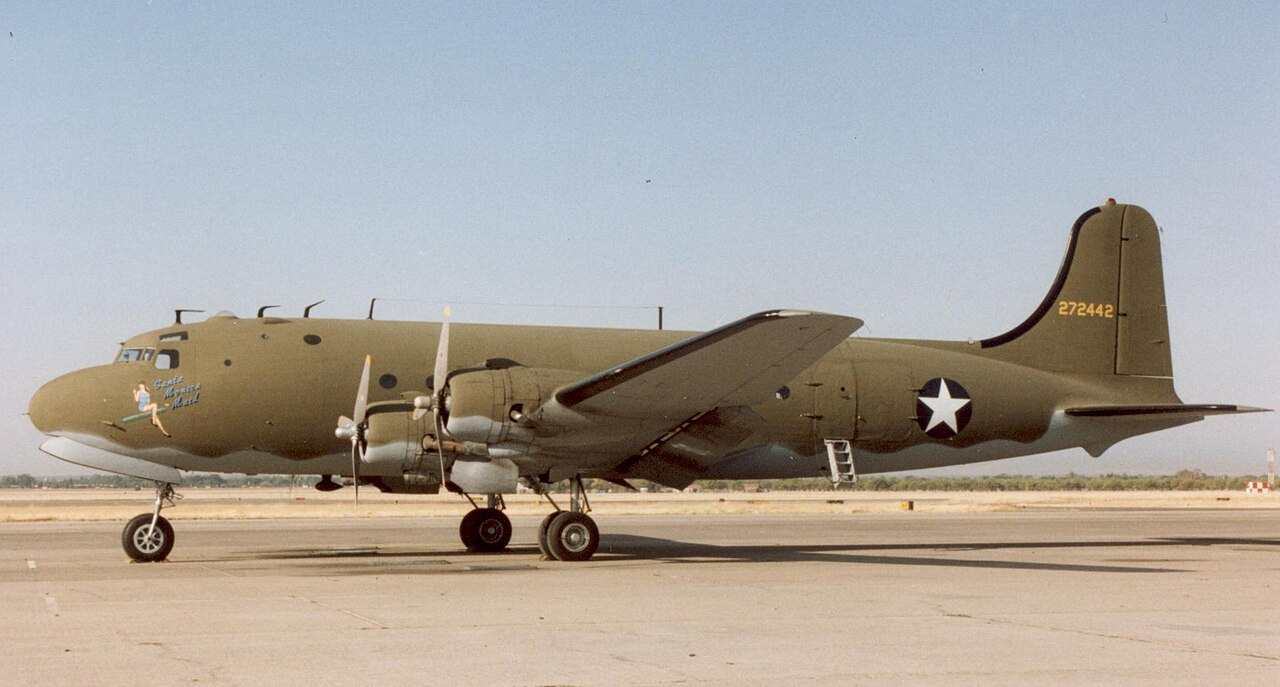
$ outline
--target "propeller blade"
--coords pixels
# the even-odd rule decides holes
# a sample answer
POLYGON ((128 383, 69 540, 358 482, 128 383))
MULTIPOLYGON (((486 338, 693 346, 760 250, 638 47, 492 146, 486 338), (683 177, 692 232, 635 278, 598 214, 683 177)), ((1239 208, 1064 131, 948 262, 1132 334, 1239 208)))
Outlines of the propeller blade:
POLYGON ((433 375, 434 391, 437 410, 447 381, 448 365, 449 329, 450 308, 446 306, 441 326, 440 336, 433 375))
POLYGON ((441 413, 444 403, 444 396, 447 385, 450 308, 446 306, 442 321, 439 341, 434 370, 434 397, 432 405, 434 425, 436 436, 436 449, 439 461, 440 470, 441 488, 445 483, 445 462, 443 452, 444 431, 441 413))
POLYGON ((438 411, 434 416, 436 436, 436 451, 438 455, 440 470, 441 487, 443 488, 445 484, 445 464, 443 452, 443 431, 442 420, 438 411))
POLYGON ((359 440, 356 438, 352 438, 352 449, 351 453, 352 459, 352 468, 354 496, 355 506, 358 507, 359 479, 359 464, 360 460, 359 451, 359 440))
POLYGON ((365 422, 367 408, 369 377, 370 379, 371 355, 366 355, 355 404, 354 415, 354 421, 356 425, 361 425, 365 422))

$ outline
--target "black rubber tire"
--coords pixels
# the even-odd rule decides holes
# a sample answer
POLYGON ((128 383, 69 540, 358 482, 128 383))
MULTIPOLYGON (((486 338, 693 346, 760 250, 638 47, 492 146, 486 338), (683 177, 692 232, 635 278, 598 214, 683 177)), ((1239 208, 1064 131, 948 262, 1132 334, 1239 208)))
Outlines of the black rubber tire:
POLYGON ((459 536, 464 546, 468 551, 472 550, 476 529, 474 523, 478 510, 472 510, 466 514, 459 524, 459 536))
POLYGON ((588 560, 595 554, 600 542, 599 530, 592 518, 585 514, 565 511, 560 513, 549 523, 546 537, 547 547, 551 556, 557 560, 571 562, 588 560))
POLYGON ((554 511, 546 516, 539 524, 537 541, 539 550, 545 560, 556 560, 549 550, 547 535, 551 523, 562 511, 554 511))
POLYGON ((122 534, 122 545, 127 555, 133 560, 139 562, 158 562, 166 559, 174 545, 174 531, 170 523, 163 516, 157 517, 154 535, 148 536, 145 532, 150 529, 152 514, 144 513, 133 518, 126 525, 122 534))
POLYGON ((506 548, 512 538, 512 526, 510 520, 501 510, 490 508, 481 508, 470 511, 463 519, 459 528, 460 537, 469 552, 497 552, 506 548))

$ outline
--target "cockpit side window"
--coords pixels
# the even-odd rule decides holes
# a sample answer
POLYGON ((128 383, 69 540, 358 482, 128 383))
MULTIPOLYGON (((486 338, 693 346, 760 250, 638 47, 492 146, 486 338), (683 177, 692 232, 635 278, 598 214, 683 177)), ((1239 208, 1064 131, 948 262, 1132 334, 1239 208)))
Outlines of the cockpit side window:
POLYGON ((155 348, 148 347, 148 348, 143 349, 142 354, 141 361, 151 361, 154 357, 156 352, 155 348))
POLYGON ((155 365, 157 369, 166 370, 170 370, 178 368, 179 364, 179 351, 171 349, 160 349, 155 358, 155 365))

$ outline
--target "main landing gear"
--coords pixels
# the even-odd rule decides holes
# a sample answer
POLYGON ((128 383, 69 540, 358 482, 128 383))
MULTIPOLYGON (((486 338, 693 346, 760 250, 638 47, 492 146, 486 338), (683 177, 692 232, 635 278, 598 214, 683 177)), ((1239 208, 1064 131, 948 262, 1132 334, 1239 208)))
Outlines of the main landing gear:
POLYGON ((126 525, 122 534, 122 543, 125 553, 133 560, 139 562, 155 562, 165 560, 174 546, 174 531, 168 520, 158 514, 164 506, 173 506, 176 499, 181 497, 176 496, 172 484, 160 482, 156 482, 156 498, 152 513, 141 514, 131 519, 126 525))
MULTIPOLYGON (((599 529, 588 514, 590 506, 580 477, 574 477, 570 482, 570 510, 561 510, 548 493, 541 493, 556 510, 541 521, 538 533, 538 546, 545 560, 586 561, 594 555, 600 543, 599 529)), ((462 520, 459 529, 460 538, 469 552, 497 552, 506 548, 512 536, 511 522, 503 511, 505 505, 500 494, 488 494, 486 507, 480 507, 472 497, 464 493, 474 508, 462 520)))
POLYGON ((598 548, 600 541, 599 529, 588 514, 590 508, 580 476, 576 476, 570 480, 570 510, 562 512, 548 494, 543 494, 556 510, 545 518, 539 527, 538 544, 544 558, 562 561, 585 561, 591 558, 598 548))
POLYGON ((506 507, 500 494, 489 494, 486 508, 480 508, 470 496, 466 495, 475 509, 469 512, 461 522, 459 530, 460 537, 469 552, 496 552, 505 549, 510 541, 512 534, 511 522, 502 509, 506 507))

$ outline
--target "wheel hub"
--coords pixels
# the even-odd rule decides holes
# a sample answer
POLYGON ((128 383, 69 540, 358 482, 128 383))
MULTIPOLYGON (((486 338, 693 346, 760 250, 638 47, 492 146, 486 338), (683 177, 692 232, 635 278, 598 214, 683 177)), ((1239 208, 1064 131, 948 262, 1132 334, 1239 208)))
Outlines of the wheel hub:
POLYGON ((485 542, 490 544, 498 542, 502 537, 504 533, 504 528, 501 522, 493 519, 490 519, 483 522, 479 528, 479 536, 485 542))
POLYGON ((573 552, 581 552, 587 547, 590 538, 589 533, 586 527, 579 523, 573 523, 565 527, 562 532, 560 539, 565 548, 573 552))
POLYGON ((138 550, 149 554, 154 553, 160 549, 164 543, 164 534, 160 529, 151 525, 144 525, 135 531, 133 537, 133 542, 138 550))

